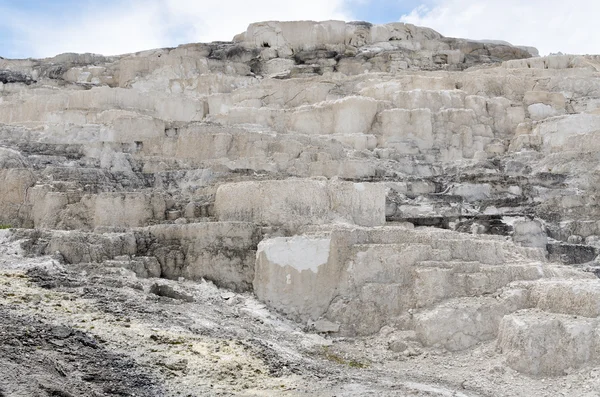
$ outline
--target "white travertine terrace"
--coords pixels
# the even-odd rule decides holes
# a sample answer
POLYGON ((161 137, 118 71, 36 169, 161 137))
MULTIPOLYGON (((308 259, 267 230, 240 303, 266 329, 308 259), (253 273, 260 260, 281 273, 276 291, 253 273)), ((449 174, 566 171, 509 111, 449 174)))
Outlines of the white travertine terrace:
POLYGON ((569 55, 537 57, 535 49, 444 37, 433 30, 400 23, 387 24, 300 21, 255 23, 231 42, 186 45, 112 57, 89 54, 63 54, 50 59, 0 60, 0 224, 14 227, 13 237, 25 240, 33 255, 61 254, 67 263, 105 263, 134 270, 140 277, 207 279, 235 291, 251 291, 271 308, 305 324, 326 324, 326 329, 343 336, 372 335, 387 327, 412 333, 421 346, 460 352, 493 339, 509 367, 531 375, 552 376, 600 362, 600 283, 596 259, 600 251, 600 145, 600 57, 569 55))

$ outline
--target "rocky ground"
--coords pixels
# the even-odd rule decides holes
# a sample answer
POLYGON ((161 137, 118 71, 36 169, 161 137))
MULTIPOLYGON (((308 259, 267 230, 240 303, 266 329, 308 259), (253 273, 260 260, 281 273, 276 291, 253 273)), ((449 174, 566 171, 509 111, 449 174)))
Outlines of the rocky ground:
POLYGON ((28 258, 23 256, 19 241, 8 241, 9 232, 3 231, 0 243, 0 314, 2 326, 0 333, 0 391, 3 396, 246 396, 380 396, 597 396, 600 389, 600 369, 588 367, 558 378, 527 377, 507 367, 496 353, 496 342, 483 343, 468 351, 456 353, 422 347, 419 343, 389 327, 384 327, 377 335, 360 338, 345 338, 313 333, 269 310, 249 293, 239 294, 218 288, 209 282, 172 281, 160 279, 140 279, 125 269, 108 269, 96 264, 64 265, 51 257, 28 258))

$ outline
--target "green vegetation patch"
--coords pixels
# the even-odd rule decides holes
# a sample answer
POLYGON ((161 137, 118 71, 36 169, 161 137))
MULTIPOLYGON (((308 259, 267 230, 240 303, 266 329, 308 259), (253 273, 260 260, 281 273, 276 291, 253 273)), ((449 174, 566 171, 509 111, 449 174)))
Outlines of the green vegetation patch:
POLYGON ((369 364, 353 360, 346 360, 341 356, 331 351, 326 345, 323 349, 323 356, 328 360, 336 363, 342 365, 346 365, 353 368, 367 368, 369 364))

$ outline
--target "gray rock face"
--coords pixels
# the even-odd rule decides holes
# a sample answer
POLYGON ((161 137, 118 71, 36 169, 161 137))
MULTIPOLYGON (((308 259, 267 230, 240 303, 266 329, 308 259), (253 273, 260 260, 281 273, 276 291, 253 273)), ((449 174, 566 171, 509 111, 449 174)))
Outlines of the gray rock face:
MULTIPOLYGON (((67 265, 93 262, 127 269, 139 276, 212 281, 220 287, 252 292, 268 306, 320 332, 349 336, 377 334, 385 326, 414 336, 409 348, 401 340, 389 347, 393 352, 415 351, 414 344, 457 352, 497 338, 511 368, 537 375, 560 375, 565 369, 598 363, 598 343, 590 330, 597 326, 600 283, 595 277, 600 235, 598 183, 600 122, 600 62, 599 56, 532 57, 536 50, 500 42, 480 42, 444 37, 433 30, 400 23, 386 24, 304 21, 255 23, 231 42, 187 45, 113 57, 67 54, 41 60, 0 60, 0 228, 16 228, 12 235, 30 255, 54 255, 67 265), (541 358, 546 330, 557 347, 541 358), (585 266, 591 273, 555 263, 585 266), (565 365, 552 364, 560 355, 565 365), (583 316, 573 322, 565 315, 583 316)), ((158 284, 157 294, 187 300, 158 284)))
POLYGON ((0 73, 0 83, 6 84, 11 83, 23 83, 29 85, 36 82, 32 78, 32 77, 22 73, 18 72, 12 72, 8 70, 2 70, 0 73))

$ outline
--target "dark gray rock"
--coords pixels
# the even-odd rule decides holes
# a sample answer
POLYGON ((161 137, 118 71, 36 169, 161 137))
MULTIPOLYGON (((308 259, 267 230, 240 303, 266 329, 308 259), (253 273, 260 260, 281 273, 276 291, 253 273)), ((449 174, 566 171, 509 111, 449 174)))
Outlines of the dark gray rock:
POLYGON ((178 300, 182 300, 186 302, 194 302, 193 296, 182 291, 170 285, 159 283, 154 283, 150 289, 150 293, 160 296, 178 300))

